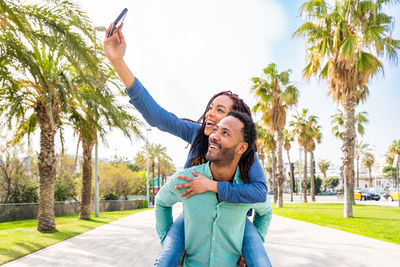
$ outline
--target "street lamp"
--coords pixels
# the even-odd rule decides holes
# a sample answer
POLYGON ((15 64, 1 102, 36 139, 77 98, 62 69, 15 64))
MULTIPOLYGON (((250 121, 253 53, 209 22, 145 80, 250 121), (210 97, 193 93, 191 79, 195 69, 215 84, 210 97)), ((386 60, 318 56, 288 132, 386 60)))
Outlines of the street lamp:
MULTIPOLYGON (((147 209, 149 206, 149 174, 149 163, 148 156, 147 154, 146 161, 146 193, 147 205, 147 209)), ((146 126, 146 144, 149 145, 148 138, 148 132, 151 131, 151 128, 147 128, 146 126)))
MULTIPOLYGON (((97 131, 96 134, 95 153, 95 204, 95 217, 99 217, 99 183, 98 156, 98 142, 97 131)), ((105 32, 106 30, 107 29, 103 26, 97 26, 96 28, 95 26, 94 37, 94 47, 96 52, 96 39, 97 41, 96 35, 96 31, 105 32)))
POLYGON ((399 160, 399 156, 400 155, 396 154, 394 156, 393 164, 392 166, 393 168, 395 163, 396 165, 396 187, 395 192, 397 195, 398 201, 398 205, 400 208, 400 194, 399 177, 399 165, 397 163, 399 160))

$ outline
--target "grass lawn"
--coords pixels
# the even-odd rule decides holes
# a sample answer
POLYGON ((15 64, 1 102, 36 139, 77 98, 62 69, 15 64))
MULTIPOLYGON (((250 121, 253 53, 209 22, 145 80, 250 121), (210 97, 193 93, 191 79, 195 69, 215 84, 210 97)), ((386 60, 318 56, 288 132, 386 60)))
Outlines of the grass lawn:
POLYGON ((335 203, 284 203, 284 207, 279 209, 273 203, 273 214, 294 219, 349 232, 372 238, 394 243, 400 245, 400 208, 396 207, 387 207, 368 205, 357 205, 353 206, 353 214, 354 218, 343 218, 343 213, 344 205, 335 203))
POLYGON ((92 220, 79 220, 77 215, 73 215, 56 217, 56 225, 57 231, 50 233, 41 233, 36 230, 37 224, 37 219, 0 223, 0 265, 54 244, 90 230, 113 221, 147 209, 137 209, 135 210, 131 210, 108 212, 101 212, 99 218, 94 217, 94 212, 91 216, 92 220))

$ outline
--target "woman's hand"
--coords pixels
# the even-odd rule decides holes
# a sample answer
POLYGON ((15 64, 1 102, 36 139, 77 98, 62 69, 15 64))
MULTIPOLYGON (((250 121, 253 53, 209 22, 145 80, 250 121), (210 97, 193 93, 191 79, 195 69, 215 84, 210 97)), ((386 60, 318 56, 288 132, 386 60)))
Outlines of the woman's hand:
POLYGON ((111 29, 113 24, 110 24, 110 25, 106 32, 104 43, 104 50, 107 57, 110 61, 111 63, 116 62, 122 60, 125 54, 126 47, 126 43, 124 37, 121 30, 122 30, 123 24, 116 30, 113 33, 111 37, 107 37, 111 29))
POLYGON ((175 189, 176 189, 189 188, 183 192, 180 196, 185 196, 186 200, 187 199, 196 194, 203 193, 207 191, 211 191, 216 192, 218 191, 217 184, 217 182, 210 179, 199 173, 192 171, 192 174, 196 176, 195 178, 192 178, 184 176, 178 176, 177 178, 187 181, 188 181, 188 183, 182 184, 175 187, 175 189))

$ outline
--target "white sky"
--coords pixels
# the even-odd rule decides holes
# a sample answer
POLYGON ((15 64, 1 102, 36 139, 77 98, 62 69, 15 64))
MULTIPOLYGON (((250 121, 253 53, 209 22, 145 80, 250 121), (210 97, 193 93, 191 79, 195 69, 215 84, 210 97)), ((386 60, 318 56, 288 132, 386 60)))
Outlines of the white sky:
MULTIPOLYGON (((108 26, 126 6, 129 10, 124 23, 124 32, 127 43, 126 61, 134 73, 160 105, 178 116, 197 120, 203 112, 208 101, 213 94, 223 90, 231 90, 239 95, 252 107, 256 101, 250 93, 252 77, 261 75, 262 69, 272 62, 276 63, 279 71, 293 69, 291 77, 300 91, 300 100, 296 110, 307 108, 320 118, 323 134, 322 144, 318 145, 315 154, 317 160, 327 159, 339 166, 341 157, 340 142, 331 135, 330 116, 336 112, 337 107, 327 95, 328 90, 325 83, 314 80, 310 82, 303 79, 301 73, 305 65, 304 41, 300 39, 293 39, 292 35, 302 22, 298 15, 298 7, 305 1, 285 0, 167 0, 131 0, 97 1, 81 0, 79 2, 93 22, 94 26, 108 26)), ((366 104, 359 107, 356 111, 368 111, 370 122, 366 128, 365 142, 376 146, 376 156, 382 157, 392 141, 400 138, 399 77, 399 67, 385 65, 385 78, 380 77, 369 84, 371 93, 366 104)), ((108 136, 109 147, 99 146, 99 158, 111 157, 115 154, 132 159, 137 151, 141 149, 143 142, 135 141, 131 143, 116 131, 108 136)), ((185 143, 178 138, 154 129, 149 133, 149 142, 163 144, 177 167, 183 166, 188 150, 185 143)), ((292 144, 291 160, 297 160, 299 153, 297 145, 292 144)), ((76 144, 68 141, 67 151, 74 155, 76 144)), ((389 14, 396 14, 399 21, 400 7, 390 8, 389 14)), ((394 36, 400 38, 399 26, 396 26, 394 36)), ((125 97, 121 101, 127 103, 129 99, 125 97)), ((287 121, 291 120, 292 110, 287 121)))

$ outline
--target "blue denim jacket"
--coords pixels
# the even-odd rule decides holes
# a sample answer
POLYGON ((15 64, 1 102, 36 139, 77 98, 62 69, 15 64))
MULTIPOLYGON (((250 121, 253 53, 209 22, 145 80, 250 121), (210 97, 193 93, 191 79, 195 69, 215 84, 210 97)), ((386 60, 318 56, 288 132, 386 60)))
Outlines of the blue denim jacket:
MULTIPOLYGON (((178 118, 177 116, 165 110, 157 103, 143 86, 137 78, 136 78, 132 86, 126 90, 126 92, 130 98, 130 102, 142 115, 148 124, 152 126, 181 138, 187 142, 192 144, 197 133, 200 128, 200 124, 178 118)), ((249 176, 250 184, 234 184, 227 182, 218 182, 218 195, 221 201, 224 201, 232 203, 248 203, 265 202, 267 197, 267 189, 265 176, 261 166, 256 155, 255 161, 249 171, 249 176)), ((196 155, 190 152, 184 167, 187 168, 192 166, 192 159, 196 155)))

